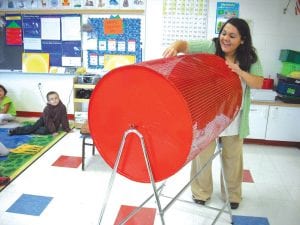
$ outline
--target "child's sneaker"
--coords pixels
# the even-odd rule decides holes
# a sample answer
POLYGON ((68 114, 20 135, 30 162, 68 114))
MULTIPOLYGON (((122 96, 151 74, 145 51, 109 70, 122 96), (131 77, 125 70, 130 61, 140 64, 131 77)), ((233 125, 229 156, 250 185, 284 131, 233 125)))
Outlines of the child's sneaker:
POLYGON ((6 185, 10 182, 10 178, 8 177, 0 177, 0 186, 6 185))

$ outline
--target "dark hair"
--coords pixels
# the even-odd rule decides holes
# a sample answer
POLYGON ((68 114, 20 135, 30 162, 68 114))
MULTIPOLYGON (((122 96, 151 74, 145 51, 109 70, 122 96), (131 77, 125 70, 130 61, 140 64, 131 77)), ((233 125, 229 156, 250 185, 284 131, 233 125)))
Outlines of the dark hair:
POLYGON ((48 102, 49 98, 49 95, 56 94, 58 96, 59 96, 57 92, 53 91, 49 91, 51 92, 48 92, 46 96, 48 102))
POLYGON ((7 90, 4 86, 0 84, 0 88, 3 89, 4 93, 5 96, 7 94, 7 90))
POLYGON ((239 65, 241 69, 249 72, 251 64, 252 64, 256 62, 258 58, 257 56, 256 51, 252 44, 252 40, 251 36, 250 29, 247 22, 245 20, 238 18, 232 18, 228 20, 222 25, 218 37, 213 39, 215 43, 216 49, 216 55, 220 56, 225 59, 225 55, 221 48, 220 43, 220 36, 225 26, 225 25, 229 23, 235 27, 236 27, 241 36, 241 40, 244 42, 236 49, 236 58, 239 63, 239 65))

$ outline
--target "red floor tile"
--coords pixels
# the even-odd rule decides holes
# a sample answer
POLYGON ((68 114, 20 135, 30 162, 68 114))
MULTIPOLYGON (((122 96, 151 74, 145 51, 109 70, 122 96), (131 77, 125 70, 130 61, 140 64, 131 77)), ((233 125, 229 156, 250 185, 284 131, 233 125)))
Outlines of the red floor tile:
POLYGON ((59 157, 52 165, 52 166, 65 167, 74 168, 78 168, 80 165, 82 161, 82 157, 66 156, 63 155, 59 157))
MULTIPOLYGON (((127 225, 153 225, 154 223, 156 209, 154 208, 142 208, 132 217, 124 224, 127 225)), ((119 212, 115 221, 114 225, 116 225, 122 222, 122 220, 132 212, 136 207, 132 206, 121 205, 119 212)))
POLYGON ((254 181, 251 174, 250 170, 244 170, 243 173, 243 182, 252 183, 254 183, 254 181))

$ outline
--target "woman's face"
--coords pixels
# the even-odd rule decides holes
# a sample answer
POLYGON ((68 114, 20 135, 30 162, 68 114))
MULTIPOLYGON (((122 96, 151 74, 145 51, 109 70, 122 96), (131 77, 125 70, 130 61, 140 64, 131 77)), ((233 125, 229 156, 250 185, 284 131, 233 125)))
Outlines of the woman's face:
POLYGON ((236 49, 240 46, 239 45, 243 43, 242 39, 241 41, 241 36, 239 32, 236 27, 229 23, 227 23, 224 27, 219 37, 220 37, 219 39, 222 51, 226 54, 224 55, 227 56, 234 55, 236 53, 236 49))

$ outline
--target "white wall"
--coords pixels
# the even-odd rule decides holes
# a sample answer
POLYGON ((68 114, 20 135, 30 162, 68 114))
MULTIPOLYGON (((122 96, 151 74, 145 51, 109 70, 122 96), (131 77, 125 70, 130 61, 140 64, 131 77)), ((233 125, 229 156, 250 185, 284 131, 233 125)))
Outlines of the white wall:
MULTIPOLYGON (((271 76, 272 78, 276 78, 277 74, 281 69, 281 62, 278 60, 281 49, 292 49, 300 52, 300 15, 296 16, 294 13, 295 0, 292 0, 286 14, 283 14, 283 10, 286 6, 288 1, 276 0, 239 0, 233 1, 227 0, 226 2, 236 2, 240 3, 240 17, 249 21, 252 32, 253 43, 257 50, 263 65, 265 77, 271 76)), ((161 57, 163 50, 161 46, 162 20, 161 9, 162 11, 162 0, 147 0, 146 23, 146 50, 145 59, 147 60, 161 57)), ((209 0, 208 35, 208 40, 216 36, 215 31, 216 7, 217 3, 222 1, 209 0)))
MULTIPOLYGON (((276 74, 280 71, 281 63, 278 59, 280 51, 280 49, 291 49, 300 51, 300 16, 294 15, 294 1, 292 0, 288 9, 287 14, 283 14, 283 10, 288 1, 276 0, 236 0, 240 5, 240 17, 250 21, 250 25, 252 29, 253 41, 260 57, 265 71, 265 77, 271 76, 272 78, 276 78, 276 74)), ((73 95, 72 90, 72 76, 15 74, 7 73, 0 73, 0 83, 5 85, 9 91, 9 95, 15 100, 18 111, 41 112, 45 104, 42 98, 37 85, 40 81, 42 85, 43 96, 50 90, 56 90, 60 95, 62 100, 68 107, 68 113, 73 113, 74 109, 72 99, 73 95), (69 97, 71 95, 71 101, 68 105, 69 97)), ((144 45, 145 51, 145 60, 160 58, 164 49, 161 47, 162 35, 162 0, 148 0, 146 12, 146 36, 144 45)), ((216 0, 209 0, 208 38, 214 37, 216 10, 216 0)))
POLYGON ((28 74, 5 72, 0 72, 0 83, 5 86, 8 91, 7 95, 11 97, 16 105, 17 111, 34 112, 42 112, 46 104, 44 100, 46 101, 46 96, 47 92, 52 91, 58 92, 63 103, 66 105, 68 114, 73 114, 73 76, 69 75, 28 74), (39 90, 38 84, 42 84, 41 85, 39 90), (70 102, 68 101, 70 96, 70 102))

